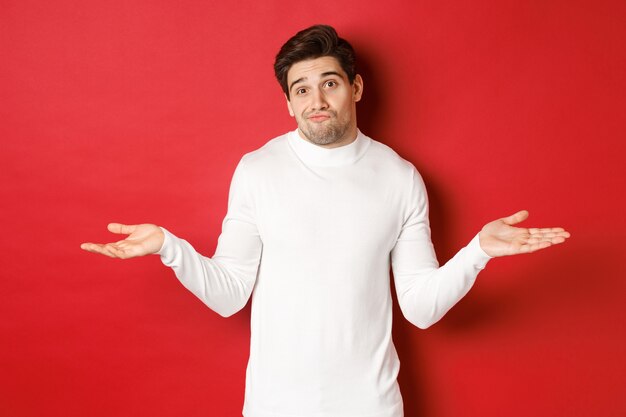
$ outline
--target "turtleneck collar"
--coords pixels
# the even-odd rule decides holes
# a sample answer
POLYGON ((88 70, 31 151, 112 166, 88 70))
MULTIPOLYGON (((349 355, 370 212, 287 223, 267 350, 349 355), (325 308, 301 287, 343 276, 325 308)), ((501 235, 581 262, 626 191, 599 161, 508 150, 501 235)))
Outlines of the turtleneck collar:
POLYGON ((329 167, 347 165, 355 162, 365 153, 370 144, 371 139, 361 133, 360 130, 357 130, 357 138, 349 144, 334 148, 326 148, 312 143, 302 138, 296 129, 288 133, 288 142, 292 149, 303 162, 308 165, 315 166, 329 167))

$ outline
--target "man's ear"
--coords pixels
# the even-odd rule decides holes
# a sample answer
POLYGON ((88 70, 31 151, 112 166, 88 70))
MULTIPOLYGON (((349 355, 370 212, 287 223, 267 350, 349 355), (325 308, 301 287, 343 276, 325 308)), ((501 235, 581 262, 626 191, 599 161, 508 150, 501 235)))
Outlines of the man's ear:
POLYGON ((290 101, 286 94, 285 93, 285 97, 289 113, 291 117, 294 117, 294 113, 292 108, 291 105, 290 101))
POLYGON ((356 102, 360 101, 362 96, 363 90, 363 82, 362 77, 358 74, 356 74, 355 78, 352 85, 353 91, 353 96, 354 102, 356 102))

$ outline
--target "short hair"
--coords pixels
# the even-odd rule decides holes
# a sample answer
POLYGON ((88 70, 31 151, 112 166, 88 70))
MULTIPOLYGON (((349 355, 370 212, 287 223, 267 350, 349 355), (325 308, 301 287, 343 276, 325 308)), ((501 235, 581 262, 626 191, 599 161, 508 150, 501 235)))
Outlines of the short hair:
POLYGON ((337 59, 342 69, 347 75, 350 84, 352 84, 356 75, 356 58, 354 49, 346 40, 338 37, 337 33, 333 27, 326 25, 315 25, 300 31, 286 42, 281 48, 275 59, 274 68, 276 77, 283 91, 289 100, 289 89, 287 79, 288 72, 292 65, 301 61, 327 56, 333 57, 337 59))

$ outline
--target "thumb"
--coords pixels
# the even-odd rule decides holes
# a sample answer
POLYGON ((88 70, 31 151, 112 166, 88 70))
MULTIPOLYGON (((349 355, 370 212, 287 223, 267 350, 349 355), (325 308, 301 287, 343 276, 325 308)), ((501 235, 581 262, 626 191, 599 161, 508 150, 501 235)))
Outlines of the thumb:
POLYGON ((501 219, 505 224, 509 225, 513 225, 521 222, 525 220, 529 217, 529 212, 525 210, 522 210, 510 216, 501 219))
POLYGON ((118 234, 129 234, 133 233, 136 229, 137 225, 126 225, 118 223, 111 223, 109 224, 108 224, 107 228, 110 232, 118 234))

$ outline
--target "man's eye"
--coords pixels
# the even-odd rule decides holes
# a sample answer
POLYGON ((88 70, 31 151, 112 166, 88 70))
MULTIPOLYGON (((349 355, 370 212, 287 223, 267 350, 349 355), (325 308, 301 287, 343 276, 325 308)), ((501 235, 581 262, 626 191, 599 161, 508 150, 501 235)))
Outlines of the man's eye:
POLYGON ((327 81, 326 84, 327 87, 331 87, 331 88, 336 86, 338 84, 334 81, 327 81))
POLYGON ((306 89, 304 88, 300 88, 296 90, 296 94, 300 95, 306 93, 306 89))

